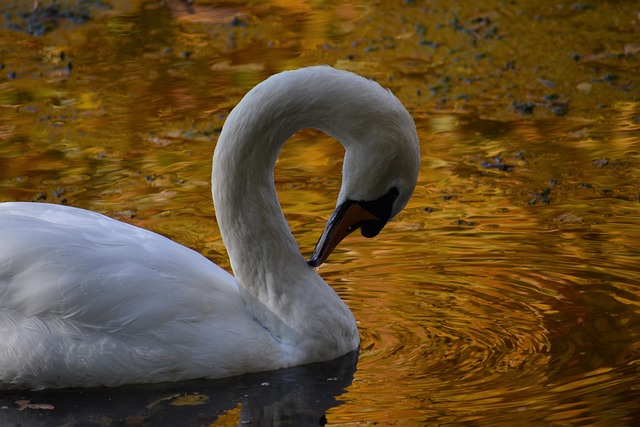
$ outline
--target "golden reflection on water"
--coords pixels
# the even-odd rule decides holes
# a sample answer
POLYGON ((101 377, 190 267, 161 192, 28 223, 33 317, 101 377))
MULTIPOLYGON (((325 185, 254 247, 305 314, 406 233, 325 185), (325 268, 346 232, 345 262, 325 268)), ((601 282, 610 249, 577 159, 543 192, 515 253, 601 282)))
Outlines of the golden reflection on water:
MULTIPOLYGON (((353 309, 363 338, 357 376, 341 398, 346 403, 329 410, 330 425, 515 425, 631 425, 640 418, 640 301, 640 227, 640 106, 619 86, 596 83, 591 99, 578 92, 568 118, 542 113, 526 120, 512 113, 501 95, 542 96, 546 90, 523 80, 528 72, 507 78, 503 68, 483 82, 466 80, 490 65, 471 60, 478 43, 502 62, 501 39, 490 44, 485 27, 475 27, 476 35, 460 35, 448 25, 439 33, 428 19, 448 23, 452 15, 443 4, 419 13, 405 5, 383 11, 356 3, 323 6, 281 1, 265 5, 217 7, 205 4, 190 14, 183 3, 124 5, 81 26, 67 26, 40 39, 18 32, 2 32, 4 65, 20 71, 17 79, 0 79, 0 200, 31 200, 72 205, 98 211, 160 233, 197 250, 227 269, 229 265, 216 225, 210 197, 210 167, 214 144, 227 112, 251 86, 275 72, 308 64, 327 63, 360 72, 393 88, 414 115, 422 143, 422 169, 415 195, 407 208, 372 242, 354 235, 342 244, 320 272, 353 309), (442 99, 447 74, 455 76, 447 101, 442 99), (417 42, 450 43, 449 53, 417 42), (470 103, 460 96, 464 90, 473 94, 470 103), (609 108, 596 110, 595 105, 606 102, 609 108)), ((303 253, 309 255, 332 209, 339 186, 342 148, 324 134, 307 129, 287 143, 277 164, 276 180, 282 205, 303 253)), ((489 16, 516 38, 506 21, 520 15, 505 5, 489 16)), ((581 67, 571 82, 552 76, 563 88, 592 77, 581 67)), ((632 79, 615 58, 589 58, 618 68, 622 80, 632 79)), ((543 7, 538 11, 556 22, 571 12, 543 7)), ((457 15, 473 17, 468 5, 460 5, 457 15)), ((598 4, 601 14, 610 6, 598 4)))

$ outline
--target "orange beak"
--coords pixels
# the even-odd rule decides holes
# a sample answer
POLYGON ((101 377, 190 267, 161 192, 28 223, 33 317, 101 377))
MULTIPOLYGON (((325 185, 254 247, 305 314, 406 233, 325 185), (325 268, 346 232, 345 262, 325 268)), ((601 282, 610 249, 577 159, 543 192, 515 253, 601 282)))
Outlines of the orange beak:
POLYGON ((367 237, 372 237, 378 234, 385 224, 386 220, 380 218, 369 211, 358 202, 350 201, 346 201, 337 208, 329 220, 321 236, 311 257, 307 262, 311 267, 317 267, 324 263, 328 257, 339 243, 348 235, 355 230, 366 224, 369 225, 368 229, 376 230, 372 232, 362 233, 367 237))

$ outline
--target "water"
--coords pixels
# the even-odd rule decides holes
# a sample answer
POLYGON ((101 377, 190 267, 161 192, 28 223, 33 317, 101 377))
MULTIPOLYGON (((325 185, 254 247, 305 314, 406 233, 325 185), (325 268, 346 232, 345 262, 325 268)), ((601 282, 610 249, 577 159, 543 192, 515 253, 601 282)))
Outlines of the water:
MULTIPOLYGON (((337 271, 334 280, 348 280, 358 303, 352 303, 363 330, 363 352, 353 386, 345 397, 396 396, 385 405, 371 400, 383 424, 393 424, 399 411, 415 424, 475 421, 480 425, 563 422, 580 425, 631 425, 630 419, 637 417, 638 303, 637 232, 633 226, 639 219, 635 153, 639 140, 620 140, 622 148, 606 150, 617 172, 592 160, 598 157, 592 149, 579 155, 565 147, 572 143, 570 127, 561 134, 557 124, 541 123, 531 137, 522 136, 532 125, 513 126, 496 140, 488 136, 504 128, 504 123, 476 123, 466 118, 438 117, 456 124, 451 130, 432 136, 424 163, 440 166, 424 172, 425 194, 414 199, 407 213, 392 225, 393 235, 385 237, 385 247, 368 246, 348 260, 355 272, 337 271), (554 132, 554 137, 546 142, 558 149, 533 145, 540 133, 554 132), (482 166, 494 165, 497 145, 502 163, 513 166, 508 172, 482 166), (477 132, 464 134, 458 129, 465 124, 477 132), (538 200, 548 188, 547 203, 538 200), (562 166, 551 169, 548 158, 562 166)), ((604 132, 599 126, 586 125, 591 132, 604 132)))
MULTIPOLYGON (((319 271, 344 299, 357 317, 363 343, 357 362, 349 359, 337 368, 316 367, 222 381, 92 392, 1 394, 0 418, 7 424, 38 425, 113 425, 118 422, 162 424, 261 425, 478 425, 634 426, 640 419, 640 266, 640 166, 640 122, 637 23, 629 6, 566 6, 547 4, 533 10, 524 5, 406 4, 387 10, 349 1, 320 7, 286 3, 216 7, 196 2, 194 14, 181 2, 114 4, 110 11, 97 4, 84 7, 91 18, 80 22, 58 11, 55 28, 36 38, 21 31, 1 30, 0 129, 0 200, 38 200, 95 210, 171 237, 229 268, 210 201, 209 176, 214 143, 227 113, 250 87, 279 70, 323 62, 370 76, 393 89, 414 116, 422 143, 422 168, 416 192, 407 209, 373 241, 352 235, 319 271), (606 16, 608 21, 586 37, 585 22, 606 16), (53 405, 55 409, 30 407, 18 412, 17 400, 53 405), (207 396, 180 405, 182 396, 207 396), (522 104, 534 107, 532 115, 523 115, 522 104)), ((331 212, 339 186, 342 147, 323 134, 310 130, 299 133, 285 146, 275 171, 280 200, 303 253, 308 257, 331 212)), ((26 28, 16 12, 8 22, 22 30, 26 28)), ((31 28, 38 28, 38 16, 30 15, 31 28)))

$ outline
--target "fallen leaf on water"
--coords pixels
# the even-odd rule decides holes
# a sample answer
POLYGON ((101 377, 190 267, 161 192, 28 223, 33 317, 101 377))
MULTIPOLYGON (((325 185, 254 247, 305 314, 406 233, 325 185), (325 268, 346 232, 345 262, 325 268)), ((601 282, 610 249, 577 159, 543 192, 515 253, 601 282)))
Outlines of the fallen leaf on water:
POLYGON ((242 404, 238 403, 236 407, 232 409, 226 411, 219 415, 217 419, 211 424, 207 427, 224 427, 237 426, 243 424, 241 417, 242 404))
MULTIPOLYGON (((626 44, 624 47, 624 54, 629 55, 633 55, 640 52, 640 45, 632 44, 626 44)), ((640 12, 639 14, 639 20, 640 18, 640 12)))
POLYGON ((22 411, 26 409, 35 409, 52 410, 56 408, 53 405, 49 404, 32 404, 31 405, 30 400, 18 400, 14 402, 16 403, 14 404, 18 405, 18 411, 22 411))
POLYGON ((577 89, 582 92, 588 93, 591 92, 592 88, 592 85, 588 83, 584 82, 577 84, 577 89))
POLYGON ((560 222, 573 223, 577 223, 582 222, 582 218, 578 216, 571 212, 567 212, 569 213, 564 213, 557 216, 553 221, 560 222))
POLYGON ((187 395, 178 397, 171 402, 170 405, 175 406, 192 406, 203 405, 210 397, 206 395, 201 395, 187 395))
POLYGON ((164 401, 167 401, 179 396, 181 395, 179 394, 174 394, 158 399, 151 403, 147 405, 146 406, 147 409, 151 409, 153 408, 164 401))

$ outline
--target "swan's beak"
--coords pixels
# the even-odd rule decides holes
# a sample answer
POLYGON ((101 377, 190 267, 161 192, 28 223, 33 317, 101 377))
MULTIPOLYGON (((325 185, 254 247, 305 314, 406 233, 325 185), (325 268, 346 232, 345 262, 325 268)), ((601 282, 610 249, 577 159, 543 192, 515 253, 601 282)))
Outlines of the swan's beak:
POLYGON ((338 206, 329 220, 321 236, 311 257, 307 262, 311 267, 317 267, 324 263, 328 257, 339 243, 348 235, 355 230, 362 227, 362 235, 366 237, 373 237, 377 235, 387 222, 388 218, 381 218, 373 213, 364 206, 367 203, 357 202, 349 200, 338 206))

